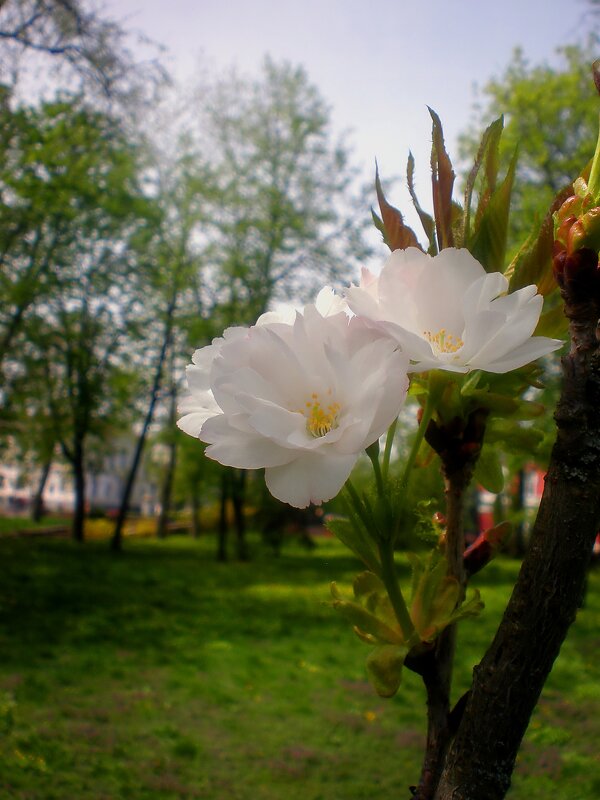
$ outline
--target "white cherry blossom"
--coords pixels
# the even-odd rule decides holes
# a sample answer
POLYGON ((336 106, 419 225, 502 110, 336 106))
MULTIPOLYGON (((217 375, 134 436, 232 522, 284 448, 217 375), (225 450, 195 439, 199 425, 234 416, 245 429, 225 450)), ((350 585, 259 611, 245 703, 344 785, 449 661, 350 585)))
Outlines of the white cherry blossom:
POLYGON ((353 312, 390 336, 399 343, 412 362, 409 371, 422 371, 435 368, 463 373, 477 368, 498 374, 511 371, 555 350, 562 345, 562 341, 533 335, 544 303, 534 284, 508 294, 508 280, 500 273, 488 273, 466 249, 446 248, 434 258, 415 248, 393 251, 378 277, 363 269, 359 286, 351 286, 346 293, 347 304, 353 312))
MULTIPOLYGON (((297 313, 292 324, 285 321, 285 314, 249 328, 229 328, 222 338, 197 351, 187 372, 190 395, 181 402, 179 428, 207 443, 206 455, 225 465, 248 469, 265 468, 266 485, 275 497, 299 508, 335 497, 347 479, 361 451, 378 439, 398 416, 408 390, 407 360, 394 341, 341 311, 324 317, 314 304, 297 313)), ((336 303, 329 294, 330 303, 319 303, 322 312, 335 311, 336 303)))

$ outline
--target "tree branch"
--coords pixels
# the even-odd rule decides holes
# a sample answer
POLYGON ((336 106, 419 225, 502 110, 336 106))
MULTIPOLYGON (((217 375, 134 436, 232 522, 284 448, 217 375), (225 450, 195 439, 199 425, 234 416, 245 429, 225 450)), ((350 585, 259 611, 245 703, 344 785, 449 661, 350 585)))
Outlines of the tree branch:
POLYGON ((517 752, 544 684, 579 606, 592 547, 600 516, 600 358, 596 331, 600 311, 593 293, 579 292, 579 297, 573 297, 568 288, 563 293, 566 314, 569 319, 572 345, 570 354, 563 359, 564 386, 555 417, 558 425, 558 433, 530 546, 505 614, 492 644, 479 666, 475 668, 473 685, 457 735, 451 747, 435 798, 439 800, 501 800, 509 788, 517 752))

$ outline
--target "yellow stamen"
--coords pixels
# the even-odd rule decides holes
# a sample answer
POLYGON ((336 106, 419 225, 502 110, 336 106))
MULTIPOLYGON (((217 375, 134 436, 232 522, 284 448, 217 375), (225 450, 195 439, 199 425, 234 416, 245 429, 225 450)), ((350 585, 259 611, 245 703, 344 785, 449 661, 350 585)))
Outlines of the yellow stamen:
POLYGON ((309 433, 316 438, 324 436, 332 430, 338 427, 341 407, 339 403, 335 402, 329 404, 325 407, 322 406, 317 393, 312 393, 311 400, 305 404, 308 411, 303 414, 307 419, 306 426, 309 433))
POLYGON ((431 345, 433 350, 440 354, 445 353, 455 353, 463 347, 464 341, 459 337, 449 333, 443 328, 434 334, 430 331, 424 331, 423 335, 428 340, 431 345))

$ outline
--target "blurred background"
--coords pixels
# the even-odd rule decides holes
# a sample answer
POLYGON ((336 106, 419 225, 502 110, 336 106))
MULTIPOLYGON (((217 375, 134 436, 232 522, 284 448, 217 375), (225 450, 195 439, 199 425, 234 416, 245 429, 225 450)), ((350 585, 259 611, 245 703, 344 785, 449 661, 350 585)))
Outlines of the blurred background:
MULTIPOLYGON (((513 253, 542 218, 554 194, 582 170, 594 149, 598 100, 590 76, 600 22, 600 8, 595 1, 508 3, 381 3, 375 13, 359 2, 253 3, 138 2, 131 0, 109 3, 9 1, 0 5, 1 123, 1 281, 0 508, 7 531, 44 523, 82 540, 86 534, 106 536, 115 521, 114 548, 119 548, 126 520, 138 516, 137 531, 165 533, 169 525, 201 528, 203 512, 210 528, 218 517, 243 525, 247 505, 266 506, 259 482, 206 462, 200 445, 175 431, 177 399, 185 389, 184 370, 193 352, 233 324, 252 324, 261 313, 284 302, 305 303, 326 282, 339 289, 357 277, 361 264, 377 271, 387 252, 371 220, 375 159, 390 199, 422 236, 405 181, 408 154, 414 155, 414 185, 421 204, 429 208, 430 106, 441 116, 460 188, 485 126, 503 113, 506 127, 501 154, 507 163, 518 144, 520 160, 509 239, 513 253)), ((517 477, 517 507, 534 506, 543 452, 534 465, 505 464, 517 477)))
MULTIPOLYGON (((0 0, 0 549, 2 553, 0 714, 3 796, 29 798, 205 797, 210 798, 365 798, 377 783, 383 796, 415 781, 422 734, 418 712, 399 708, 366 695, 361 656, 318 602, 327 596, 327 580, 348 578, 357 564, 324 534, 323 520, 336 506, 297 512, 269 498, 259 474, 224 468, 204 458, 202 445, 176 430, 177 407, 191 355, 231 325, 250 325, 267 309, 310 301, 324 283, 339 289, 356 279, 362 265, 377 272, 388 252, 373 224, 375 161, 389 200, 424 240, 405 180, 409 153, 414 156, 414 185, 420 204, 430 210, 431 106, 441 118, 460 193, 485 126, 503 114, 505 127, 500 153, 505 168, 520 148, 508 245, 512 255, 539 224, 555 194, 581 172, 595 151, 599 103, 589 67, 599 53, 600 3, 595 0, 364 2, 345 0, 193 2, 189 0, 0 0), (386 770, 398 747, 404 752, 398 772, 386 770), (307 691, 290 698, 290 678, 307 691)), ((599 597, 590 588, 589 613, 549 690, 529 737, 513 797, 597 797, 600 792, 593 741, 600 731, 580 707, 600 709, 592 652, 599 597), (555 788, 560 778, 576 782, 575 794, 555 788)), ((537 451, 511 456, 472 494, 469 535, 509 516, 515 525, 510 555, 522 555, 543 482, 558 382, 556 365, 546 365, 546 415, 535 422, 545 436, 537 451)), ((487 571, 489 619, 467 646, 459 678, 464 684, 504 604, 519 561, 505 561, 487 571)), ((433 463, 412 489, 424 520, 433 514, 444 487, 433 463)), ((409 406, 398 428, 396 452, 400 455, 415 426, 415 408, 409 406)), ((402 544, 418 547, 419 520, 408 520, 402 544)))

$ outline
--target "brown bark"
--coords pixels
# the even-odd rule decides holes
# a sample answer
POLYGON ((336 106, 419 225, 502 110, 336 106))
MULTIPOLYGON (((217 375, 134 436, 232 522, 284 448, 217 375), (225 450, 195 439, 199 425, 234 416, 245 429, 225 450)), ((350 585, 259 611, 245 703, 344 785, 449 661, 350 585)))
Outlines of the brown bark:
MULTIPOLYGON (((426 435, 430 444, 440 454, 446 485, 446 520, 445 553, 448 563, 448 573, 458 580, 462 588, 461 599, 464 595, 467 579, 463 556, 465 548, 464 519, 466 493, 482 444, 487 414, 484 410, 477 410, 465 420, 455 419, 445 426, 431 422, 426 435)), ((439 782, 447 752, 454 732, 450 707, 450 699, 456 637, 456 626, 450 626, 439 636, 434 649, 424 656, 421 663, 407 665, 421 674, 427 692, 427 736, 425 752, 419 784, 414 795, 418 800, 432 800, 439 782)))
POLYGON ((441 800, 502 800, 508 790, 517 753, 531 715, 569 627, 574 620, 584 587, 587 567, 600 516, 600 360, 596 335, 599 310, 595 299, 575 302, 567 295, 565 311, 570 320, 571 352, 563 361, 564 385, 556 416, 558 431, 539 512, 533 529, 530 546, 505 614, 492 644, 474 674, 473 686, 455 739, 449 751, 435 798, 441 800))

